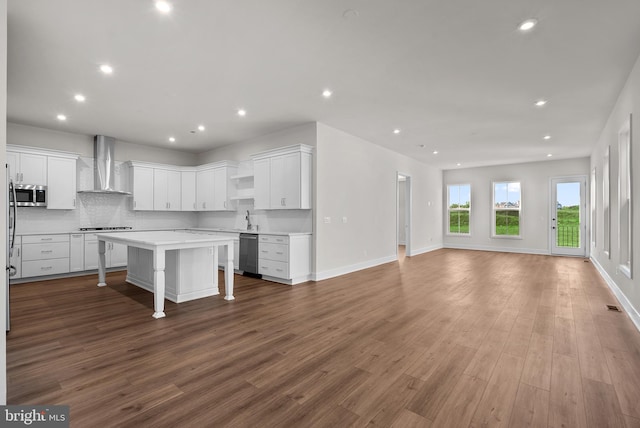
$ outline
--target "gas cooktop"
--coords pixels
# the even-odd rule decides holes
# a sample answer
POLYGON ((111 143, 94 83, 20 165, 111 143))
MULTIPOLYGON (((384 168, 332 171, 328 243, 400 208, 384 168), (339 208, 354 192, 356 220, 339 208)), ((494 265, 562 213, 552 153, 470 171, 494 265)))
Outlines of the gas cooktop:
POLYGON ((114 227, 90 227, 80 228, 80 231, 94 231, 113 230, 128 230, 132 229, 132 227, 122 226, 118 226, 114 227))

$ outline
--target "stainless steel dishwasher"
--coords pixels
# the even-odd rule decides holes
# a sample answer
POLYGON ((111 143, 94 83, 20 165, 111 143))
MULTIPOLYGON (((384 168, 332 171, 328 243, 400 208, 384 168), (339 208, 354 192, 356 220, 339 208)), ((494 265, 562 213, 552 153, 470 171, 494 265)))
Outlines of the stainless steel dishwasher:
POLYGON ((240 233, 239 254, 239 269, 243 271, 243 275, 248 276, 262 278, 258 271, 258 234, 240 233))

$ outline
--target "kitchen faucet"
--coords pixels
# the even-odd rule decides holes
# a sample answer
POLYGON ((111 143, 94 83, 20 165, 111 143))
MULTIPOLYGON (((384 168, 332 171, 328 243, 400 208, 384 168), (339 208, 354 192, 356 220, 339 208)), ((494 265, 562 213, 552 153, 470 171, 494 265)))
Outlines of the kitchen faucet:
POLYGON ((247 214, 245 218, 247 221, 247 230, 251 230, 252 228, 252 226, 250 218, 250 214, 249 210, 247 210, 247 214))

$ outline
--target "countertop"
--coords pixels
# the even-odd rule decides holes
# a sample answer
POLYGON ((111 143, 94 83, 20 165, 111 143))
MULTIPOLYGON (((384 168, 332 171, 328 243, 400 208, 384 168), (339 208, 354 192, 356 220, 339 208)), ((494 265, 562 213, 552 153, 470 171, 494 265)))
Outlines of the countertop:
POLYGON ((220 228, 169 228, 165 229, 137 229, 115 230, 94 230, 82 231, 78 230, 49 232, 17 232, 16 236, 52 235, 71 234, 85 234, 108 233, 144 232, 165 231, 190 231, 208 233, 215 232, 228 233, 244 233, 270 235, 287 236, 298 236, 311 235, 311 232, 291 232, 269 231, 254 231, 256 230, 248 231, 240 229, 220 228))

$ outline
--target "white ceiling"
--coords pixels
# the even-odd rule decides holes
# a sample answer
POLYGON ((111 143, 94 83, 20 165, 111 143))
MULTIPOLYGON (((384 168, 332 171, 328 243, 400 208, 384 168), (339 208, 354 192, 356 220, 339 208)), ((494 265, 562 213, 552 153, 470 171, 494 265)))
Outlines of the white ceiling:
POLYGON ((640 0, 234 0, 173 0, 174 10, 169 16, 158 14, 152 0, 8 0, 8 121, 90 135, 102 134, 137 143, 199 153, 305 122, 318 121, 444 169, 450 168, 531 161, 573 157, 588 156, 640 51, 640 0), (533 16, 540 22, 532 32, 524 34, 517 30, 518 23, 533 16), (105 61, 116 69, 112 76, 103 76, 97 69, 105 61), (82 105, 72 99, 78 91, 88 98, 82 105), (533 103, 540 98, 549 99, 545 108, 536 108, 533 103), (320 95, 326 87, 335 92, 328 101, 320 95), (190 133, 200 123, 206 125, 206 132, 190 133), (56 120, 58 112, 69 117, 65 124, 56 120), (238 107, 249 112, 243 119, 236 115, 238 107), (394 127, 403 131, 394 136, 394 127))

